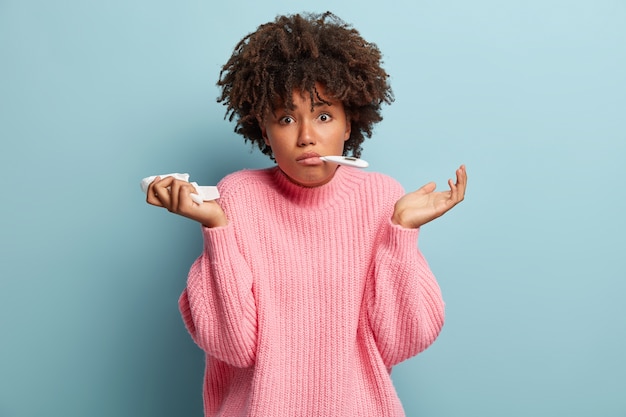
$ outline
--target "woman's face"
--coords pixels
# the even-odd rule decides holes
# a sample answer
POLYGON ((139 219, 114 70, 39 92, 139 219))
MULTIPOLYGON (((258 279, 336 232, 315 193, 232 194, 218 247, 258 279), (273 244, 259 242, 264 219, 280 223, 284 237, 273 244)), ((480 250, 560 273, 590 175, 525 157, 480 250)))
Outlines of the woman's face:
POLYGON ((351 130, 350 124, 341 101, 327 98, 322 85, 316 83, 316 88, 320 98, 331 104, 315 101, 312 106, 308 92, 293 91, 293 109, 277 108, 266 116, 261 124, 262 131, 265 142, 271 149, 278 166, 293 182, 306 187, 313 187, 322 185, 331 180, 338 165, 320 160, 319 156, 336 155, 342 155, 345 141, 349 139, 351 130))

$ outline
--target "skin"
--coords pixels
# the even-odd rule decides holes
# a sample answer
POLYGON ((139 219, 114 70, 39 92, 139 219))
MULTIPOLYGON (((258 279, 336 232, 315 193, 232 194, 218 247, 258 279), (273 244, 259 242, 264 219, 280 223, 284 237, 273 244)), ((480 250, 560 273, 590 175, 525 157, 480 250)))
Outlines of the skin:
MULTIPOLYGON (((338 166, 333 163, 321 161, 318 156, 333 155, 342 155, 344 142, 350 138, 350 124, 341 102, 325 96, 323 86, 315 85, 321 97, 331 104, 315 103, 312 111, 308 94, 293 93, 294 109, 279 108, 264 117, 260 122, 264 139, 267 145, 271 147, 274 156, 279 167, 291 181, 305 187, 316 187, 327 183, 332 179, 338 166)), ((435 183, 431 182, 412 192, 405 195, 396 202, 391 220, 393 224, 408 228, 417 228, 443 215, 464 199, 467 182, 466 166, 462 165, 456 171, 456 181, 448 180, 449 190, 437 192, 435 183)), ((190 196, 195 190, 191 184, 169 177, 161 179, 157 177, 148 187, 147 196, 148 203, 199 222, 207 227, 218 227, 227 225, 229 221, 217 201, 211 201, 198 205, 192 201, 190 196)))
POLYGON ((342 155, 345 141, 350 138, 351 126, 341 102, 325 96, 323 86, 317 84, 316 88, 321 98, 330 103, 315 102, 312 111, 309 95, 294 93, 292 98, 294 109, 279 108, 266 115, 261 122, 262 134, 266 144, 272 148, 272 152, 279 167, 292 182, 307 187, 315 187, 320 186, 330 181, 334 175, 337 168, 337 164, 320 161, 319 156, 334 155, 342 155))
POLYGON ((172 177, 161 178, 157 177, 149 186, 147 192, 147 202, 153 205, 166 208, 170 212, 195 220, 207 227, 218 227, 225 226, 229 223, 222 209, 216 201, 207 201, 200 205, 193 202, 190 195, 195 192, 194 186, 184 181, 176 180, 172 177))
POLYGON ((443 215, 464 199, 467 182, 467 175, 465 165, 461 165, 456 171, 456 184, 452 179, 448 179, 449 191, 435 192, 436 186, 435 182, 430 182, 413 192, 406 194, 396 202, 391 222, 406 228, 417 228, 443 215))

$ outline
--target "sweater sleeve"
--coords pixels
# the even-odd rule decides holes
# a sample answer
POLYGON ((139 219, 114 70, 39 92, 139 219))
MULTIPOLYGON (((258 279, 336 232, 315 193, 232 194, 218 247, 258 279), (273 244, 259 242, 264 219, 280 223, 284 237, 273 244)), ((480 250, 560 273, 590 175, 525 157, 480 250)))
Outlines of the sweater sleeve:
POLYGON ((203 253, 193 264, 188 275, 187 286, 179 300, 179 307, 186 326, 196 344, 210 355, 235 367, 248 367, 254 365, 256 350, 257 320, 251 271, 238 249, 232 225, 210 229, 203 227, 204 245, 203 253))
POLYGON ((373 266, 373 278, 369 285, 366 293, 370 325, 373 331, 379 351, 384 362, 389 368, 423 351, 434 342, 441 330, 444 320, 444 305, 439 286, 426 261, 416 245, 419 229, 406 229, 388 222, 377 248, 373 266))

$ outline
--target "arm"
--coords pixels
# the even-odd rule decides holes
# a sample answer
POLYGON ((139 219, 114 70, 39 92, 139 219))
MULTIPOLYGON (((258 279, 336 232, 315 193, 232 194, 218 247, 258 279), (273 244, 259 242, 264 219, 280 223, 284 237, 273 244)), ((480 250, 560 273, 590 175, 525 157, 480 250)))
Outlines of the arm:
POLYGON ((256 352, 256 308, 252 285, 253 281, 250 269, 239 251, 234 231, 220 203, 214 200, 197 204, 190 198, 195 189, 190 183, 170 177, 162 178, 156 177, 148 187, 146 201, 150 204, 164 208, 173 213, 195 220, 203 225, 204 249, 200 257, 195 261, 190 270, 186 287, 179 299, 179 306, 184 322, 194 341, 206 352, 217 359, 236 367, 248 367, 254 364, 256 352))
POLYGON ((413 192, 402 196, 395 204, 390 224, 386 225, 374 261, 373 282, 368 293, 369 298, 368 309, 371 324, 379 350, 386 365, 390 367, 421 352, 434 342, 441 330, 444 319, 444 305, 439 287, 426 261, 416 245, 419 232, 419 227, 443 215, 464 199, 467 182, 467 174, 464 164, 456 170, 456 183, 449 179, 450 191, 435 192, 435 183, 430 183, 413 192))
POLYGON ((380 353, 385 363, 389 368, 421 352, 431 345, 440 333, 444 319, 444 304, 439 287, 427 263, 416 245, 419 229, 407 229, 389 223, 375 255, 373 278, 367 290, 369 320, 380 353))
POLYGON ((186 287, 179 300, 179 307, 186 326, 196 344, 212 356, 235 367, 248 367, 254 363, 256 351, 256 307, 253 294, 251 271, 239 251, 233 228, 229 223, 224 211, 218 202, 210 201, 199 204, 194 203, 190 194, 196 191, 190 183, 169 177, 163 178, 156 177, 148 187, 146 201, 150 204, 164 208, 173 213, 195 220, 203 225, 204 247, 202 255, 195 261, 190 270, 186 287))
POLYGON ((179 306, 184 322, 194 341, 205 351, 212 356, 233 366, 240 367, 248 367, 254 364, 256 352, 256 338, 257 332, 256 307, 253 292, 253 282, 250 269, 238 250, 233 231, 231 227, 213 229, 203 228, 205 246, 202 254, 191 267, 186 288, 180 297, 179 306))

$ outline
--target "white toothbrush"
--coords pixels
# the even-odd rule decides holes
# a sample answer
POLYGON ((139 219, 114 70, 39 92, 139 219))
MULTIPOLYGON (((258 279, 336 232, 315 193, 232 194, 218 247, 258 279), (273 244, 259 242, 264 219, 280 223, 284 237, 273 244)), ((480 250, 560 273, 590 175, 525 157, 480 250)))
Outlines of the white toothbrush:
POLYGON ((320 159, 324 161, 336 163, 342 165, 350 166, 360 168, 365 168, 369 166, 368 162, 362 159, 346 156, 321 156, 320 159))

